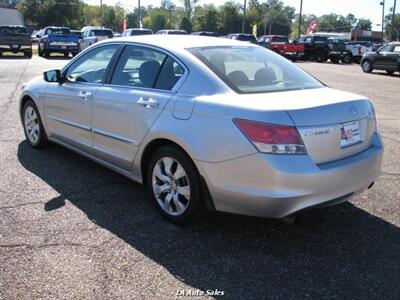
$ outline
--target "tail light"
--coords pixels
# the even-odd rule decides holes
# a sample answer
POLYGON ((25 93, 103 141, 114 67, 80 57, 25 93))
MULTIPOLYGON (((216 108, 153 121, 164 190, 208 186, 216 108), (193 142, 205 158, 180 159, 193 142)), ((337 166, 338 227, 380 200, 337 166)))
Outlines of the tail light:
POLYGON ((235 124, 256 148, 259 151, 264 153, 279 154, 305 154, 306 150, 302 140, 298 133, 297 129, 295 127, 270 124, 240 119, 234 119, 233 121, 235 124))

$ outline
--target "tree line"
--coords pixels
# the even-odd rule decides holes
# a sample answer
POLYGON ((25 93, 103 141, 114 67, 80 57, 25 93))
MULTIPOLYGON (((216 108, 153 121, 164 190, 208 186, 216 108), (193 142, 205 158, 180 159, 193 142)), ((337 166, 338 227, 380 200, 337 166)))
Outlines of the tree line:
MULTIPOLYGON (((128 11, 118 4, 114 6, 102 5, 104 6, 89 5, 80 0, 21 0, 18 6, 27 24, 40 27, 52 25, 59 26, 68 26, 75 29, 79 29, 86 25, 98 26, 102 25, 121 33, 124 17, 128 28, 141 27, 150 28, 155 32, 161 29, 183 29, 189 32, 203 30, 216 32, 222 35, 241 31, 244 12, 243 5, 237 2, 227 2, 220 6, 216 6, 212 4, 198 5, 198 0, 181 0, 179 5, 175 5, 171 0, 162 0, 157 7, 151 6, 141 7, 139 19, 139 9, 128 11)), ((284 4, 282 0, 268 0, 261 2, 257 0, 249 0, 245 16, 245 32, 251 33, 253 25, 257 24, 257 34, 279 34, 297 36, 298 30, 298 20, 299 16, 296 12, 295 8, 284 4)), ((305 33, 311 21, 318 19, 318 31, 339 32, 348 32, 355 27, 365 30, 371 30, 372 26, 371 20, 362 18, 358 19, 352 13, 345 16, 332 13, 320 16, 311 15, 303 15, 300 29, 301 35, 305 33)), ((385 19, 385 33, 390 36, 392 15, 387 15, 385 19)), ((395 36, 400 36, 400 14, 397 14, 395 20, 395 36)))

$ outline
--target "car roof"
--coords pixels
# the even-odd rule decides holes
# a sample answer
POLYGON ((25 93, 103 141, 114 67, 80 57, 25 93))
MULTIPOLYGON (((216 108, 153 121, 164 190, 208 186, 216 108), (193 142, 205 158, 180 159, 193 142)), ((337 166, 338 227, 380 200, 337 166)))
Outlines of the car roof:
POLYGON ((135 42, 157 47, 172 51, 180 50, 184 50, 188 48, 204 47, 221 46, 236 46, 257 47, 256 45, 252 45, 248 43, 244 43, 240 41, 222 38, 218 38, 206 36, 190 35, 181 36, 177 35, 144 35, 140 36, 129 36, 116 38, 108 40, 101 41, 100 43, 126 42, 135 42))

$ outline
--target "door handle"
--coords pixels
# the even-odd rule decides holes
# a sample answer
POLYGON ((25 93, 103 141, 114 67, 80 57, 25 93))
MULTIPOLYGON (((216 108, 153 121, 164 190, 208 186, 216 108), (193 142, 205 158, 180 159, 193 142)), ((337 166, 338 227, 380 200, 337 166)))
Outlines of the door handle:
POLYGON ((138 101, 137 100, 137 104, 141 105, 147 108, 157 108, 159 104, 157 100, 151 97, 140 97, 138 101))
POLYGON ((80 97, 84 100, 87 100, 91 98, 92 96, 91 92, 85 91, 80 91, 78 95, 80 97))

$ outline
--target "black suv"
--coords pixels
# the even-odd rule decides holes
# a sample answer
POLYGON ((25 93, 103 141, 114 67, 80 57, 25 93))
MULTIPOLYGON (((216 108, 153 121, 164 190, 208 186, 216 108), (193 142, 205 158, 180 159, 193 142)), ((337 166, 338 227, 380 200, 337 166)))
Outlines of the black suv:
POLYGON ((325 62, 328 58, 334 63, 341 61, 345 63, 350 63, 352 59, 351 52, 347 51, 344 41, 336 39, 329 39, 325 36, 305 36, 297 39, 296 42, 299 44, 304 44, 304 59, 319 62, 325 62))
POLYGON ((396 72, 400 72, 400 42, 393 42, 388 44, 387 44, 382 47, 378 50, 374 52, 368 52, 364 54, 361 60, 361 66, 363 71, 370 74, 374 69, 379 70, 384 70, 390 75, 396 72))
POLYGON ((32 44, 30 35, 27 33, 26 28, 22 26, 6 25, 2 25, 0 28, 0 57, 5 52, 10 52, 15 53, 22 52, 26 58, 32 58, 32 44))

